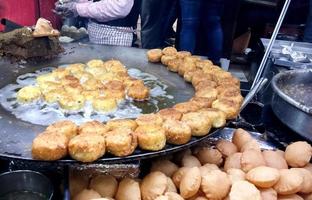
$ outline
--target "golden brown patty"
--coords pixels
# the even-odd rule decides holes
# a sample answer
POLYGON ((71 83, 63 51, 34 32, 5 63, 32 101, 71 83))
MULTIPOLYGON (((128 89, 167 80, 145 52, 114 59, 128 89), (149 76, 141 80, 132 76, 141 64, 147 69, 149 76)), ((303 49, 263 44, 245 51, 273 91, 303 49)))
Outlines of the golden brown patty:
POLYGON ((164 121, 168 119, 171 119, 180 120, 182 116, 182 113, 177 110, 173 108, 167 108, 160 110, 158 113, 162 118, 164 121))
POLYGON ((103 136, 109 131, 109 128, 100 122, 95 120, 94 121, 90 121, 82 124, 79 126, 79 134, 95 134, 103 136))
POLYGON ((51 132, 45 131, 37 136, 33 141, 32 146, 32 156, 34 159, 51 161, 60 159, 66 156, 67 154, 68 143, 68 139, 65 134, 63 134, 56 132, 51 132))
POLYGON ((162 55, 162 50, 160 49, 150 49, 152 50, 148 50, 147 53, 147 58, 149 62, 160 62, 161 58, 163 54, 162 55))
POLYGON ((126 156, 132 154, 135 149, 136 148, 138 143, 136 134, 129 129, 126 129, 120 128, 114 130, 107 133, 105 137, 106 141, 106 147, 107 151, 116 156, 126 156))
POLYGON ((72 158, 79 161, 84 162, 92 162, 98 159, 104 155, 105 153, 105 140, 103 136, 95 134, 82 134, 77 136, 70 140, 68 147, 69 153, 72 158))
POLYGON ((46 128, 46 131, 51 132, 58 132, 65 135, 69 140, 78 134, 78 128, 76 124, 69 120, 62 120, 64 121, 59 121, 54 123, 50 125, 46 128))
POLYGON ((138 138, 139 145, 141 149, 153 151, 157 151, 163 149, 166 144, 166 138, 165 131, 161 126, 153 125, 143 125, 141 126, 139 125, 135 132, 137 134, 138 138))

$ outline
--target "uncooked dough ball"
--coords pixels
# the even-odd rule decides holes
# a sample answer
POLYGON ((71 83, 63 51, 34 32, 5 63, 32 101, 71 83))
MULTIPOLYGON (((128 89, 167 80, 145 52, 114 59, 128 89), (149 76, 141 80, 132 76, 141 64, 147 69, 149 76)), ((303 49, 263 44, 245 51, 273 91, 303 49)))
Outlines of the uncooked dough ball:
POLYGON ((304 141, 298 141, 300 142, 295 142, 287 146, 285 152, 285 158, 289 166, 294 167, 303 167, 308 164, 311 159, 312 153, 312 149, 311 145, 304 141))
POLYGON ((99 175, 91 179, 90 186, 90 188, 94 190, 99 193, 102 197, 114 197, 117 191, 118 187, 118 183, 116 179, 112 176, 108 175, 99 175))

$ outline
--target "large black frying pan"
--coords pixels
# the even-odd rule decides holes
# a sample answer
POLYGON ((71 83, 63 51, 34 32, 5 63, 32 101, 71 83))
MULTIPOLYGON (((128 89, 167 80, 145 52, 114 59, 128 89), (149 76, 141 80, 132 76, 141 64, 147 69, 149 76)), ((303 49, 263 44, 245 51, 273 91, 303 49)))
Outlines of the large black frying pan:
MULTIPOLYGON (((121 47, 105 46, 100 45, 80 44, 72 44, 64 45, 66 52, 57 58, 52 60, 38 63, 28 63, 20 65, 16 63, 11 64, 9 60, 0 59, 0 89, 6 85, 14 82, 19 75, 34 71, 41 68, 49 66, 55 66, 72 63, 85 62, 97 58, 105 60, 114 58, 122 61, 128 68, 137 68, 144 72, 147 72, 157 77, 168 86, 167 92, 174 97, 174 102, 168 102, 168 107, 175 103, 186 101, 192 97, 194 93, 192 86, 184 81, 178 74, 170 72, 160 64, 154 64, 147 62, 146 55, 146 50, 142 49, 121 47)), ((11 159, 19 159, 27 161, 33 161, 31 154, 31 145, 34 138, 45 129, 45 127, 22 121, 18 119, 0 106, 0 158, 11 159)), ((164 150, 153 152, 144 151, 137 149, 133 155, 121 158, 107 155, 97 161, 103 163, 121 162, 151 157, 166 154, 187 148, 199 142, 207 137, 193 138, 187 144, 177 146, 167 144, 164 150)), ((68 164, 77 162, 69 158, 54 162, 56 163, 68 164)), ((211 134, 218 133, 219 129, 211 130, 211 134)))
POLYGON ((274 112, 281 121, 291 129, 297 133, 304 137, 310 141, 312 141, 312 69, 301 69, 299 70, 294 70, 282 72, 278 74, 273 78, 272 83, 273 90, 274 92, 271 105, 274 112))

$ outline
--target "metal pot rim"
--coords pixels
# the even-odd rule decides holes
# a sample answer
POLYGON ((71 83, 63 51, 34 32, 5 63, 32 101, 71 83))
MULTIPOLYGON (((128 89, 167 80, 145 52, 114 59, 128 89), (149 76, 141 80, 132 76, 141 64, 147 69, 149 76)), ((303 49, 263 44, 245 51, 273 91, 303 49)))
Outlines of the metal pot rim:
POLYGON ((294 106, 300 110, 309 114, 312 115, 312 108, 300 103, 296 101, 292 98, 285 94, 277 85, 278 80, 279 80, 283 77, 290 74, 307 73, 312 73, 312 69, 301 69, 299 70, 293 70, 282 72, 274 76, 271 84, 273 89, 277 95, 278 95, 284 100, 293 106, 294 106))
POLYGON ((13 170, 15 171, 11 171, 5 172, 0 174, 0 178, 6 175, 9 175, 15 173, 30 173, 38 175, 44 179, 48 182, 50 186, 51 192, 49 195, 49 199, 51 199, 53 197, 54 191, 53 185, 49 178, 46 177, 46 176, 39 172, 30 170, 13 170))

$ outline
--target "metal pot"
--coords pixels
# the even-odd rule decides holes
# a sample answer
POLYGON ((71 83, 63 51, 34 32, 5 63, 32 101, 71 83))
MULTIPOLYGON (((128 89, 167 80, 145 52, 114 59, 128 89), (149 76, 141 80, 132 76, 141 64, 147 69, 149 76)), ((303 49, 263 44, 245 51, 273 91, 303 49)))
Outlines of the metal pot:
POLYGON ((53 195, 53 186, 49 179, 45 176, 40 173, 32 171, 26 170, 19 170, 17 171, 7 172, 0 175, 0 181, 1 185, 0 190, 0 199, 11 200, 17 200, 21 199, 26 200, 30 199, 35 200, 51 200, 53 195))
POLYGON ((280 73, 274 76, 272 80, 272 87, 274 91, 271 104, 273 110, 276 116, 286 125, 291 129, 302 136, 311 141, 312 141, 312 108, 311 104, 312 100, 312 92, 309 90, 312 90, 312 69, 302 69, 300 70, 293 70, 280 73))

